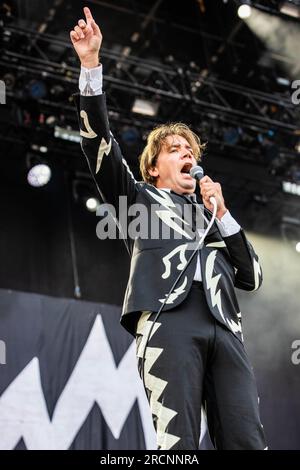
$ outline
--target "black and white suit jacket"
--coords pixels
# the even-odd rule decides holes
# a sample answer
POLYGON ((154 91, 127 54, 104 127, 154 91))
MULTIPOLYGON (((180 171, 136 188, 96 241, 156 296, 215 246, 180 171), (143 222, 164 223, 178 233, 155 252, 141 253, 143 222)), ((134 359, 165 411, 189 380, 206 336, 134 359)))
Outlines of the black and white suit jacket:
MULTIPOLYGON (((170 231, 170 239, 130 239, 126 240, 131 256, 130 273, 120 322, 131 334, 135 335, 136 323, 142 311, 158 311, 180 271, 184 270, 185 264, 192 252, 190 248, 195 241, 191 235, 193 232, 183 223, 184 229, 181 237, 176 237, 175 232, 179 230, 175 220, 182 216, 175 212, 184 204, 189 203, 186 197, 159 189, 149 184, 136 182, 110 130, 104 94, 96 96, 74 95, 79 118, 82 141, 82 148, 90 170, 106 202, 112 204, 118 212, 119 196, 128 196, 128 206, 134 203, 140 203, 147 207, 151 214, 151 205, 156 204, 159 209, 155 210, 149 220, 150 224, 155 222, 153 218, 158 217, 161 223, 169 225, 170 231)), ((258 258, 242 229, 236 234, 223 238, 215 222, 199 251, 200 256, 202 280, 208 305, 213 316, 230 330, 242 341, 241 315, 234 288, 238 288, 249 291, 258 289, 262 281, 262 273, 258 258)), ((195 255, 163 309, 169 310, 180 304, 189 293, 195 273, 197 257, 195 255)), ((211 213, 205 209, 206 218, 211 218, 211 213)))

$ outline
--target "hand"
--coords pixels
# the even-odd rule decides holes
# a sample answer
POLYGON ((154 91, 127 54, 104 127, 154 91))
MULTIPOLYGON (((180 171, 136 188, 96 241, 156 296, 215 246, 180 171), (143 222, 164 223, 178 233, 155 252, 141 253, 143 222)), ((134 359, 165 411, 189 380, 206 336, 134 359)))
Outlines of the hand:
POLYGON ((87 68, 91 68, 99 66, 99 53, 102 41, 102 35, 100 30, 98 26, 94 20, 90 10, 88 7, 84 7, 84 12, 86 20, 80 19, 78 23, 70 33, 70 37, 73 45, 76 51, 81 62, 81 65, 87 68))
POLYGON ((211 180, 208 176, 204 176, 199 182, 200 190, 203 200, 205 207, 211 211, 213 211, 213 205, 210 201, 209 198, 213 196, 215 197, 217 204, 217 212, 216 216, 219 220, 227 211, 222 193, 222 189, 220 184, 211 180))

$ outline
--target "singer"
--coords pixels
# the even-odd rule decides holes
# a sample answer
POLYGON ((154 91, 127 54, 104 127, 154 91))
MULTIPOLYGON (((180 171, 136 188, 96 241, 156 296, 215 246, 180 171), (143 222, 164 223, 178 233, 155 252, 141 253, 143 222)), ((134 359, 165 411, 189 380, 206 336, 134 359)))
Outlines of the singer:
POLYGON ((254 375, 243 344, 241 316, 234 288, 253 291, 261 287, 262 275, 257 255, 238 223, 234 220, 225 204, 220 184, 205 176, 199 182, 202 201, 195 196, 196 181, 190 174, 190 170, 197 165, 203 150, 200 140, 185 124, 178 123, 162 125, 150 132, 146 146, 140 158, 140 168, 144 183, 136 182, 109 127, 105 95, 102 91, 102 66, 99 62, 99 53, 102 41, 102 34, 89 9, 84 7, 85 19, 80 19, 69 35, 81 62, 81 71, 79 83, 80 94, 74 97, 77 106, 83 152, 103 199, 118 208, 119 195, 127 196, 129 204, 137 202, 150 209, 153 204, 160 205, 153 215, 151 223, 159 222, 170 227, 170 238, 129 239, 125 241, 131 256, 131 269, 120 323, 136 338, 138 365, 143 377, 157 435, 158 450, 193 450, 199 447, 201 416, 201 405, 205 408, 210 436, 216 449, 266 449, 265 438, 259 415, 257 390, 254 375), (191 235, 192 227, 181 218, 184 211, 177 210, 187 204, 193 210, 193 221, 203 219, 203 230, 195 230, 194 236, 200 238, 212 217, 212 196, 217 201, 216 217, 202 245, 188 265, 187 260, 192 252, 191 245, 195 241, 191 235), (153 325, 154 319, 162 307, 161 314, 153 325), (180 278, 174 289, 170 290, 180 274, 180 278))

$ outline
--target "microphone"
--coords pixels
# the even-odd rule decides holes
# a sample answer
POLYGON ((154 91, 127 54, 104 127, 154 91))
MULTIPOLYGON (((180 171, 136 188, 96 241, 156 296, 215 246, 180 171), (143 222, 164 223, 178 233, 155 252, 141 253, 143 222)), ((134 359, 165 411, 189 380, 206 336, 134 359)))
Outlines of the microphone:
MULTIPOLYGON (((191 177, 195 179, 199 182, 203 177, 204 175, 204 171, 202 167, 200 166, 193 166, 190 170, 189 174, 190 174, 191 177)), ((214 208, 215 211, 217 207, 217 203, 216 200, 214 196, 211 196, 209 199, 214 208)))
POLYGON ((193 166, 190 170, 190 176, 198 181, 202 180, 201 179, 204 175, 204 171, 202 167, 200 166, 193 166))

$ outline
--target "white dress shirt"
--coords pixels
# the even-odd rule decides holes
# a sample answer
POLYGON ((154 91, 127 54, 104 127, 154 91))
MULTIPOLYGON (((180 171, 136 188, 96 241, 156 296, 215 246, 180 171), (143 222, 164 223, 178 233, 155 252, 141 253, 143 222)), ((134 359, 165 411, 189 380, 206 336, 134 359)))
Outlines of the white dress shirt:
POLYGON ((102 63, 100 65, 94 68, 88 69, 82 66, 79 79, 79 85, 80 93, 85 96, 94 95, 98 95, 102 94, 103 78, 102 67, 102 63))
MULTIPOLYGON (((102 94, 103 78, 102 63, 100 65, 94 68, 88 69, 84 67, 81 67, 81 71, 79 79, 79 85, 80 93, 84 96, 89 96, 98 95, 102 94)), ((228 209, 221 219, 215 219, 218 226, 220 232, 223 238, 233 235, 239 232, 241 227, 240 226, 231 215, 228 209)), ((195 281, 202 281, 201 269, 200 264, 200 258, 198 254, 196 268, 194 278, 195 281)), ((163 188, 163 190, 169 191, 171 190, 167 188, 163 188)))

